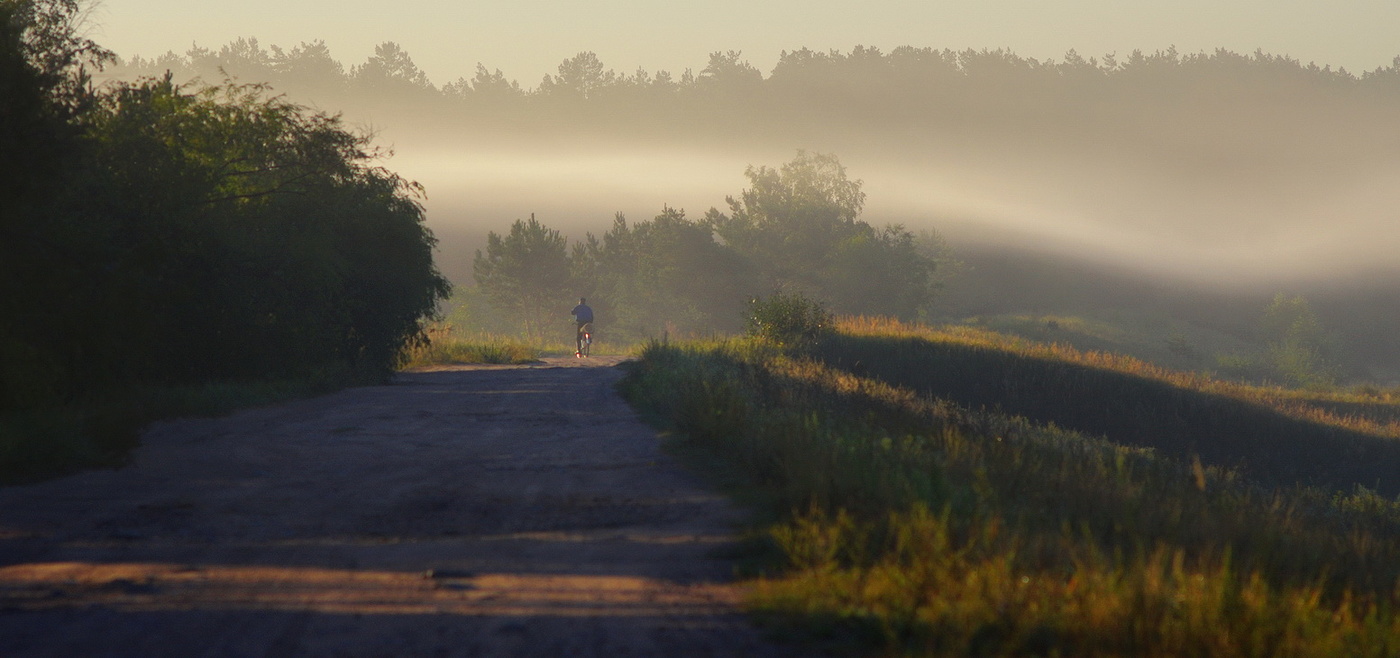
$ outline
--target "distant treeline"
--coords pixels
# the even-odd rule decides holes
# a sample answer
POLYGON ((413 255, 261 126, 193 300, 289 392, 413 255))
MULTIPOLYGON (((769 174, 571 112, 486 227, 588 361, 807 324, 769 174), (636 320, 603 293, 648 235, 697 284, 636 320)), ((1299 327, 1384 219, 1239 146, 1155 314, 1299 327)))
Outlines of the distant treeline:
POLYGON ((219 380, 314 377, 333 372, 388 373, 404 345, 421 335, 420 322, 448 291, 432 262, 433 238, 425 227, 415 185, 377 166, 368 138, 348 131, 339 120, 287 102, 257 86, 230 84, 196 90, 178 86, 168 77, 94 88, 89 75, 112 55, 80 34, 75 0, 0 0, 0 412, 54 407, 143 386, 198 384, 219 380))
POLYGON ((1004 49, 962 50, 901 46, 886 54, 878 48, 857 46, 848 53, 804 49, 783 52, 767 77, 735 51, 714 52, 698 74, 688 68, 678 76, 668 71, 620 73, 606 67, 593 52, 584 51, 559 63, 557 74, 546 74, 535 87, 523 86, 500 70, 477 63, 475 76, 435 86, 407 52, 395 42, 383 42, 364 63, 347 67, 333 58, 324 41, 304 42, 288 50, 275 45, 266 48, 255 38, 240 38, 215 50, 195 46, 182 55, 171 52, 152 58, 118 59, 112 72, 119 76, 175 74, 176 78, 230 76, 289 89, 351 94, 388 92, 462 100, 540 99, 610 101, 660 100, 670 95, 684 101, 707 95, 763 93, 761 100, 774 100, 786 96, 813 101, 812 92, 863 92, 874 100, 894 91, 907 98, 920 93, 935 96, 966 86, 1019 84, 1029 86, 1068 85, 1081 92, 1094 90, 1096 85, 1112 85, 1131 92, 1145 84, 1178 87, 1253 82, 1256 87, 1235 92, 1256 92, 1264 84, 1297 89, 1312 84, 1400 93, 1400 55, 1392 65, 1357 74, 1260 51, 1247 55, 1225 50, 1183 54, 1173 48, 1148 54, 1136 51, 1121 59, 1112 54, 1086 59, 1071 49, 1061 61, 1024 58, 1004 49))
POLYGON ((1400 98, 1400 56, 1392 65, 1358 74, 1259 51, 1248 55, 1227 51, 1181 53, 1174 50, 1084 58, 1072 50, 1060 61, 1021 57, 1007 50, 956 50, 903 46, 888 51, 859 46, 849 52, 801 50, 784 52, 767 76, 734 51, 714 52, 701 70, 620 73, 606 67, 592 51, 565 60, 532 88, 478 63, 474 76, 435 86, 401 46, 385 41, 365 63, 347 67, 333 58, 323 41, 306 42, 288 50, 243 38, 213 50, 196 46, 182 55, 169 53, 150 59, 133 56, 112 70, 123 78, 173 72, 177 79, 195 77, 265 82, 294 96, 344 108, 410 106, 417 112, 469 120, 491 117, 493 133, 514 126, 524 129, 660 129, 722 127, 780 128, 785 136, 838 127, 878 132, 918 126, 985 126, 993 130, 1024 129, 1021 140, 1053 128, 1056 135, 1077 127, 1097 134, 1105 123, 1148 126, 1163 131, 1189 123, 1241 123, 1263 131, 1280 127, 1270 119, 1261 127, 1259 113, 1302 119, 1346 115, 1370 124, 1390 115, 1400 98))

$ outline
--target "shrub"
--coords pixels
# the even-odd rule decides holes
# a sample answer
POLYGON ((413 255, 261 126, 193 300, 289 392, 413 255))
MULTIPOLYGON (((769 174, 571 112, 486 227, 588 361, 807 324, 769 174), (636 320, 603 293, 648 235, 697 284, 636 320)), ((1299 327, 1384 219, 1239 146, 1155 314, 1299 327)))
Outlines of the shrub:
POLYGON ((767 298, 757 298, 752 301, 746 320, 747 335, 763 338, 785 345, 809 341, 817 338, 830 328, 834 318, 822 303, 808 298, 799 293, 784 293, 778 292, 767 298))

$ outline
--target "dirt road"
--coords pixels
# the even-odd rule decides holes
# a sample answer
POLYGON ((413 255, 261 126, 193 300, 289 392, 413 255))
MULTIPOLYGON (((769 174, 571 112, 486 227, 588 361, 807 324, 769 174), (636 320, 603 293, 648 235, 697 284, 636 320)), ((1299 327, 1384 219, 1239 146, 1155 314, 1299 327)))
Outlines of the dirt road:
POLYGON ((732 567, 717 555, 731 540, 737 513, 726 501, 703 488, 658 450, 658 438, 615 393, 617 358, 592 358, 585 364, 566 358, 526 367, 481 366, 402 374, 392 386, 363 388, 214 419, 181 420, 152 426, 129 467, 91 472, 37 485, 0 489, 0 656, 471 656, 778 655, 735 609, 741 592, 727 583, 732 567))

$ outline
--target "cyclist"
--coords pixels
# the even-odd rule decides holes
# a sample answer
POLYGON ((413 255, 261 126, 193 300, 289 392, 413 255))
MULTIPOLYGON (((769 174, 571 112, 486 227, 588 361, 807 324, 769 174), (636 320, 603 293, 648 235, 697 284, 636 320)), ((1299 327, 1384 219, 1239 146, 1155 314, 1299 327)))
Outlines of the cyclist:
POLYGON ((581 297, 577 306, 572 309, 571 313, 577 325, 576 340, 576 357, 582 357, 584 334, 591 331, 591 325, 594 320, 593 310, 586 303, 586 299, 581 297))

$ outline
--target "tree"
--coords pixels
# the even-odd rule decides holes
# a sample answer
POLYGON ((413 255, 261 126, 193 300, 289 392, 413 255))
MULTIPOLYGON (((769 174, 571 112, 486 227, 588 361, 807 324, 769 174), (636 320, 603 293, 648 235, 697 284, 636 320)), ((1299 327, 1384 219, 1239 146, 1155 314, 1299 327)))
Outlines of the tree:
POLYGON ((711 53, 706 67, 700 72, 699 79, 702 84, 709 85, 731 91, 744 91, 755 87, 763 82, 762 73, 747 61, 742 59, 742 52, 732 50, 724 52, 715 52, 711 53))
POLYGON ((836 155, 799 153, 796 158, 777 170, 764 166, 747 168, 745 174, 752 185, 737 198, 726 197, 731 214, 726 215, 713 208, 704 219, 726 243, 764 270, 774 286, 812 290, 821 287, 817 271, 838 243, 863 231, 856 221, 866 199, 859 180, 850 180, 836 155))
POLYGON ((476 93, 485 93, 509 96, 522 96, 523 92, 516 81, 507 79, 499 68, 489 72, 482 64, 478 62, 475 75, 471 83, 471 90, 476 93))
POLYGON ((546 75, 540 86, 540 92, 547 96, 559 96, 586 99, 615 83, 617 76, 612 70, 606 69, 595 53, 585 51, 565 60, 558 67, 558 75, 553 77, 546 75))
POLYGON ((932 302, 936 286, 933 280, 936 264, 920 252, 914 236, 901 225, 888 225, 880 229, 863 230, 837 244, 821 273, 824 293, 834 306, 847 313, 875 316, 914 318, 932 302))
POLYGON ((761 289, 752 267, 735 251, 715 241, 710 225, 687 219, 682 210, 666 207, 653 219, 630 225, 620 213, 600 242, 591 236, 574 250, 575 271, 595 282, 596 291, 589 295, 608 307, 617 334, 638 339, 657 336, 663 333, 738 330, 745 299, 761 289))
MULTIPOLYGON (((346 131, 339 120, 271 96, 262 85, 226 84, 189 91, 167 76, 92 90, 85 67, 105 59, 105 51, 77 36, 78 5, 70 0, 0 0, 0 165, 15 176, 0 176, 0 393, 0 412, 97 397, 134 386, 199 383, 233 378, 302 377, 349 370, 381 377, 391 372, 403 347, 423 337, 423 323, 449 288, 431 261, 435 240, 424 224, 419 187, 376 165, 368 137, 346 131)), ((261 57, 257 43, 245 40, 226 50, 261 57)))
POLYGON ((1268 359, 1276 374, 1290 385, 1306 387, 1327 387, 1335 383, 1337 369, 1334 363, 1335 342, 1312 311, 1306 298, 1278 293, 1266 310, 1260 322, 1261 332, 1268 346, 1268 359))
POLYGON ((776 170, 766 167, 746 169, 751 185, 738 199, 728 197, 729 215, 712 208, 704 220, 724 242, 760 269, 772 288, 816 297, 830 303, 836 311, 913 317, 932 300, 934 262, 920 253, 912 234, 897 225, 878 230, 858 218, 865 200, 861 180, 851 180, 835 155, 798 152, 797 157, 776 170))
POLYGON ((204 49, 191 49, 193 68, 202 74, 216 80, 231 78, 247 82, 271 82, 276 74, 276 59, 273 52, 264 49, 256 38, 239 38, 222 46, 217 53, 204 49))
MULTIPOLYGON (((113 61, 114 55, 81 35, 81 6, 74 0, 0 0, 0 205, 6 222, 18 219, 18 213, 4 206, 37 196, 59 180, 70 159, 74 158, 79 129, 73 120, 93 103, 89 69, 113 61)), ((0 225, 0 236, 7 227, 0 225)))
POLYGON ((96 215, 110 218, 111 237, 93 260, 106 274, 94 278, 90 307, 107 320, 99 354, 113 354, 115 368, 159 381, 198 381, 210 378, 277 375, 301 376, 334 363, 376 374, 388 373, 401 347, 422 337, 419 321, 430 316, 449 287, 432 264, 433 237, 424 225, 417 186, 375 165, 368 137, 345 131, 338 118, 306 110, 255 85, 227 84, 187 93, 169 78, 116 87, 86 121, 97 145, 96 215))
POLYGON ((351 76, 355 83, 367 89, 391 92, 416 92, 433 91, 433 87, 425 73, 418 68, 406 51, 395 42, 385 42, 375 47, 375 54, 363 64, 353 68, 351 76))
POLYGON ((57 212, 55 199, 72 199, 73 185, 88 151, 78 118, 95 102, 88 71, 113 59, 112 54, 81 35, 82 11, 75 0, 0 0, 0 410, 49 402, 64 394, 71 374, 64 371, 62 353, 54 347, 54 332, 65 337, 72 328, 64 326, 64 310, 73 303, 71 292, 83 254, 77 243, 91 240, 91 233, 100 233, 100 222, 57 212))
POLYGON ((548 228, 536 220, 533 213, 529 220, 516 220, 505 237, 490 231, 486 252, 477 251, 473 263, 474 277, 495 309, 512 314, 524 327, 528 336, 541 337, 551 318, 561 317, 570 306, 570 300, 577 297, 570 272, 570 263, 566 252, 567 242, 559 231, 548 228))
POLYGON ((345 70, 341 63, 332 57, 325 41, 317 40, 308 43, 304 42, 286 52, 274 45, 273 50, 278 83, 294 89, 316 93, 339 92, 345 85, 345 70))

